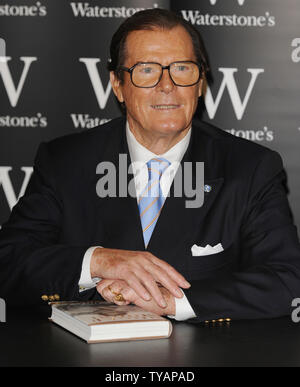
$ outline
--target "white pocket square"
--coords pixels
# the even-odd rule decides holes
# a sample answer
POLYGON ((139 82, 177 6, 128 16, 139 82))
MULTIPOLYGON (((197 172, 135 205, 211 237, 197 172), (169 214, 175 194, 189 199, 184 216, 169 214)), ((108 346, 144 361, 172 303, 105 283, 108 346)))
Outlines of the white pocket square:
POLYGON ((207 245, 204 247, 199 246, 195 244, 191 247, 192 256, 202 256, 216 254, 221 252, 224 251, 224 250, 221 243, 218 244, 214 246, 207 245))

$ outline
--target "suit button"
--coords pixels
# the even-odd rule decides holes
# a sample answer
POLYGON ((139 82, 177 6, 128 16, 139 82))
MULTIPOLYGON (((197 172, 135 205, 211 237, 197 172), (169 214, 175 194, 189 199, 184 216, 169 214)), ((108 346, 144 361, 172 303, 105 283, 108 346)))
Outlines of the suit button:
POLYGON ((43 301, 48 301, 48 296, 46 295, 42 295, 41 298, 43 301))
POLYGON ((53 295, 50 295, 49 297, 49 301, 54 301, 55 299, 53 295))
POLYGON ((55 300, 58 301, 60 300, 60 296, 57 294, 55 294, 54 297, 55 300))
POLYGON ((225 320, 226 322, 230 322, 232 320, 230 318, 226 318, 225 320))
POLYGON ((219 321, 217 322, 223 322, 225 320, 221 318, 217 320, 219 321))

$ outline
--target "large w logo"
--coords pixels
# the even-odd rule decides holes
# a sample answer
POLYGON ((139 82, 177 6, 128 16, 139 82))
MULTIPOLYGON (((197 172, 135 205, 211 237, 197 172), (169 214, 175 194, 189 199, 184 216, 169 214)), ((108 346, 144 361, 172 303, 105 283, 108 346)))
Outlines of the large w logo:
POLYGON ((225 90, 226 88, 230 97, 235 114, 237 119, 241 120, 244 114, 251 95, 256 81, 259 74, 264 72, 264 69, 246 69, 251 74, 251 78, 245 95, 243 101, 241 98, 239 93, 234 75, 238 70, 237 68, 219 68, 219 71, 223 73, 223 79, 216 97, 214 101, 210 88, 208 87, 206 92, 205 99, 205 104, 208 115, 210 119, 214 118, 225 90))
POLYGON ((97 58, 80 58, 79 61, 84 63, 86 66, 92 85, 99 105, 100 109, 105 109, 106 106, 112 89, 110 81, 108 83, 106 89, 105 89, 97 68, 97 62, 98 64, 101 60, 97 58))
POLYGON ((21 169, 25 174, 21 188, 18 195, 15 193, 11 180, 9 173, 12 169, 12 167, 0 167, 0 188, 2 185, 4 193, 8 203, 10 210, 12 210, 12 209, 19 199, 20 197, 24 195, 26 189, 33 171, 33 167, 22 167, 21 169))
POLYGON ((17 86, 14 85, 13 79, 11 73, 9 69, 8 63, 11 59, 11 57, 5 57, 1 56, 0 59, 0 74, 2 78, 4 86, 6 90, 10 103, 12 107, 16 107, 26 79, 28 72, 32 62, 37 61, 37 57, 23 57, 19 58, 24 62, 23 70, 19 82, 17 86))

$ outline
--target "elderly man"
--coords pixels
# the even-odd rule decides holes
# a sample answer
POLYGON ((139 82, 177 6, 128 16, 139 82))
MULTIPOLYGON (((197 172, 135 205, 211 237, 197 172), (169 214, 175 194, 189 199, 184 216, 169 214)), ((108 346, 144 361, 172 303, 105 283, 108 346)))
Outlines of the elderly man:
POLYGON ((38 303, 48 299, 83 300, 103 298, 119 304, 134 303, 146 309, 181 320, 200 321, 216 319, 237 319, 270 318, 289 314, 293 298, 300 296, 300 246, 284 189, 284 174, 280 156, 271 150, 231 135, 210 125, 193 120, 207 67, 204 51, 197 31, 180 17, 164 10, 155 9, 140 12, 125 21, 113 37, 111 47, 110 77, 114 93, 126 112, 126 116, 84 133, 64 137, 41 145, 36 158, 34 173, 26 193, 13 210, 10 218, 0 232, 0 295, 12 302, 25 302, 38 303), (113 163, 117 168, 115 177, 117 182, 124 177, 123 167, 117 163, 120 155, 127 155, 128 165, 139 163, 140 169, 133 168, 136 197, 128 195, 101 195, 98 184, 101 163, 113 163), (204 205, 188 208, 186 194, 173 195, 174 181, 184 165, 193 165, 204 162, 204 205))

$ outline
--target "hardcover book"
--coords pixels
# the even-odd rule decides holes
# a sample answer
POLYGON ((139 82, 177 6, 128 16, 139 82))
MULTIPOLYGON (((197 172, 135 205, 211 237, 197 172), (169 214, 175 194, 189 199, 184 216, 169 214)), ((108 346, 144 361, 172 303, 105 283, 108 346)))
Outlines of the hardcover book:
POLYGON ((56 302, 50 303, 52 310, 52 314, 50 320, 83 339, 89 343, 138 340, 167 338, 171 335, 172 329, 172 325, 170 321, 165 318, 143 309, 134 305, 127 305, 121 306, 103 301, 73 302, 56 302))

